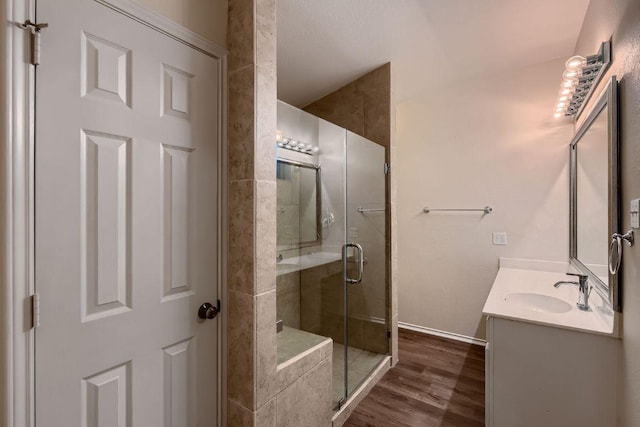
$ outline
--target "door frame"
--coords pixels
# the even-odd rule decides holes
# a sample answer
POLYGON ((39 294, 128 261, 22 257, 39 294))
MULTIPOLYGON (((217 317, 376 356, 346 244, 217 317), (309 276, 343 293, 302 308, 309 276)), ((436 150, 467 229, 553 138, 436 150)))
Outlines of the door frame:
MULTIPOLYGON (((35 69, 28 62, 28 33, 18 25, 28 19, 35 22, 35 0, 0 0, 0 22, 5 23, 5 28, 0 31, 0 83, 0 121, 1 142, 0 147, 0 337, 0 427, 35 427, 35 374, 35 335, 31 323, 31 298, 34 288, 34 149, 35 69)), ((178 24, 129 0, 92 0, 104 5, 205 54, 220 60, 218 132, 218 219, 218 297, 226 308, 226 228, 227 183, 226 174, 227 50, 178 24)), ((226 309, 218 316, 218 412, 218 426, 226 419, 226 396, 226 309)))

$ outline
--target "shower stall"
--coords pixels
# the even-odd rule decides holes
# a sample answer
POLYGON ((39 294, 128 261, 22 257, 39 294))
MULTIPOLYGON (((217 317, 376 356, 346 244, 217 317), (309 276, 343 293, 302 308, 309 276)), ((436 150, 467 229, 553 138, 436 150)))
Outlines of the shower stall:
POLYGON ((333 402, 335 410, 340 409, 357 388, 368 380, 375 369, 383 363, 387 363, 390 349, 388 279, 389 273, 387 229, 385 147, 289 105, 278 102, 277 192, 277 318, 283 339, 279 339, 279 363, 326 337, 333 339, 333 402))

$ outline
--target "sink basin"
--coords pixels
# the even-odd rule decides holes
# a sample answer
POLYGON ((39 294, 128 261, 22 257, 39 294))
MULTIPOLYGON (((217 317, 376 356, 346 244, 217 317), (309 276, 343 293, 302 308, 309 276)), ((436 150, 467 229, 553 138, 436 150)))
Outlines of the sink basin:
POLYGON ((556 297, 546 295, 531 293, 510 293, 504 298, 507 303, 518 305, 525 309, 538 312, 555 313, 563 313, 571 311, 572 306, 566 302, 556 297))
POLYGON ((276 271, 278 272, 286 270, 289 270, 294 271, 299 269, 299 265, 298 264, 286 263, 279 263, 277 264, 276 265, 276 271))

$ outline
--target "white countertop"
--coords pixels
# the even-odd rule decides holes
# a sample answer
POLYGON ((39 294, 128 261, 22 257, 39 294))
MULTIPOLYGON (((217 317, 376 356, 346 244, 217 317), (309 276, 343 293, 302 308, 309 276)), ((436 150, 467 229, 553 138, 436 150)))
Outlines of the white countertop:
POLYGON ((567 263, 546 263, 549 271, 539 271, 545 269, 545 263, 534 265, 529 261, 525 263, 512 263, 501 260, 501 265, 483 309, 483 314, 491 316, 598 334, 615 336, 617 332, 615 325, 615 314, 604 302, 598 293, 594 290, 590 293, 589 304, 591 311, 580 310, 576 305, 578 298, 578 287, 573 285, 563 285, 556 289, 553 285, 559 281, 573 280, 564 273, 571 270, 567 263), (513 297, 515 293, 533 294, 558 298, 570 305, 569 311, 561 313, 548 312, 515 302, 513 297), (562 268, 561 264, 567 267, 562 268))

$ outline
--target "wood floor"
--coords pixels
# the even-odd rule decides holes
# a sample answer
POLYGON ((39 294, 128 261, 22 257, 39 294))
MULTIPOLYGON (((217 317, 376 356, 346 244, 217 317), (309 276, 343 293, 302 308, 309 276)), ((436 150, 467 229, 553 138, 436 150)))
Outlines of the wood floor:
POLYGON ((467 427, 484 426, 484 347, 459 342, 406 330, 399 329, 399 363, 389 371, 361 402, 344 425, 349 427, 374 426, 386 427, 397 426, 428 427, 467 427))

